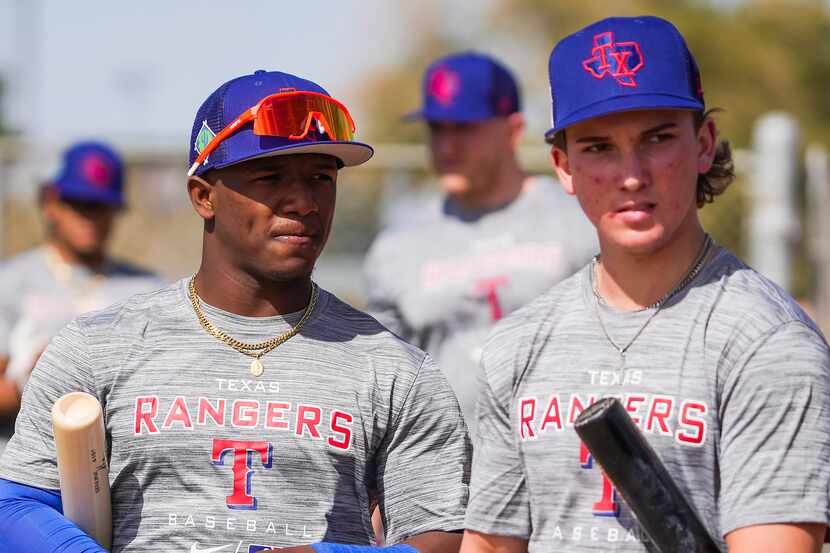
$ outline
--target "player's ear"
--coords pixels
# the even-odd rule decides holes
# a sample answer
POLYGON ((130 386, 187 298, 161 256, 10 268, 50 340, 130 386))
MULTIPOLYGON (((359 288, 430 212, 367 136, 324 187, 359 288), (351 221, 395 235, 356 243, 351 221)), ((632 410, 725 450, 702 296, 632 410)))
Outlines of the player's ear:
POLYGON ((215 217, 215 212, 213 200, 215 186, 210 182, 200 176, 192 176, 188 178, 187 185, 189 198, 197 214, 205 220, 211 220, 215 217))
POLYGON ((716 153, 718 138, 718 131, 715 121, 710 117, 706 117, 701 124, 697 132, 698 150, 698 174, 706 174, 711 167, 716 153))
POLYGON ((511 114, 507 117, 507 121, 510 134, 510 139, 511 145, 514 149, 518 148, 521 138, 525 128, 525 119, 521 112, 518 112, 511 114))
POLYGON ((566 192, 571 195, 575 195, 575 190, 573 184, 573 177, 571 172, 567 153, 563 150, 556 146, 552 146, 551 151, 551 160, 553 168, 557 175, 560 184, 566 192))
POLYGON ((44 183, 40 188, 38 197, 42 214, 47 225, 53 224, 60 201, 60 195, 56 188, 51 183, 44 183))

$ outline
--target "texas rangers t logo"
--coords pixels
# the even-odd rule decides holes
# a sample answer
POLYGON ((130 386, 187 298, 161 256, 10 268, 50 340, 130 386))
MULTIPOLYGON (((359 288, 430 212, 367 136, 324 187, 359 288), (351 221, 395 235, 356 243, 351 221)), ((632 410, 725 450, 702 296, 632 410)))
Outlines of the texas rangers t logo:
POLYGON ((636 87, 635 74, 644 66, 644 60, 638 43, 633 41, 623 42, 615 42, 613 32, 606 32, 594 36, 594 46, 591 52, 593 56, 583 61, 583 67, 594 77, 601 80, 607 75, 613 77, 620 85, 628 87, 636 87))

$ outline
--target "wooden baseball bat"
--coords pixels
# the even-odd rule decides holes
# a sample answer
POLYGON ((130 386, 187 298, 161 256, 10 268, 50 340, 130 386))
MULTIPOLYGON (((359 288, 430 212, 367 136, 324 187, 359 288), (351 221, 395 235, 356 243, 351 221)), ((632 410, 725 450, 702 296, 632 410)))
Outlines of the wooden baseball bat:
POLYGON ((574 424, 575 430, 634 514, 647 535, 662 553, 721 553, 693 508, 682 493, 655 452, 648 443, 620 402, 614 398, 603 398, 582 412, 574 424))
POLYGON ((64 516, 71 520, 106 549, 110 549, 112 534, 111 507, 106 444, 102 408, 97 399, 91 395, 83 392, 71 392, 56 401, 51 411, 64 516))

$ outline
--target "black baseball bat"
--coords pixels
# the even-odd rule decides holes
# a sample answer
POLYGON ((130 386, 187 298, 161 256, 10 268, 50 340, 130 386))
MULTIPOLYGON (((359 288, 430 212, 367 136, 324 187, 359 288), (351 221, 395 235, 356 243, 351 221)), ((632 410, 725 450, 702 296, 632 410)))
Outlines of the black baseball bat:
POLYGON ((722 553, 709 534, 699 517, 669 474, 659 457, 645 439, 617 398, 604 398, 591 405, 578 416, 574 424, 577 433, 639 522, 643 530, 661 553, 722 553))

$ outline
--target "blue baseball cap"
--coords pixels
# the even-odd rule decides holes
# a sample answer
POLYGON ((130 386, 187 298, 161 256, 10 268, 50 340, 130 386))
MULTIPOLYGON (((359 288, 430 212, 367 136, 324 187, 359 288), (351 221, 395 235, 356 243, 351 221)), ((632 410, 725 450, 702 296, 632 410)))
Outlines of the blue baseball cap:
POLYGON ((569 126, 588 119, 616 112, 647 109, 674 109, 705 110, 705 105, 698 67, 682 36, 673 24, 661 18, 650 16, 635 17, 610 17, 592 24, 560 41, 551 52, 549 68, 552 102, 552 127, 546 134, 547 139, 569 126))
MULTIPOLYGON (((194 163, 199 154, 211 139, 244 112, 259 102, 262 98, 287 90, 318 93, 331 97, 329 93, 314 82, 287 73, 260 71, 233 79, 223 84, 204 101, 197 112, 192 129, 189 150, 190 166, 194 163)), ((345 166, 359 165, 369 160, 373 154, 371 146, 360 142, 331 140, 328 136, 312 129, 304 139, 292 139, 274 136, 261 136, 253 134, 253 124, 249 122, 243 125, 220 144, 196 170, 194 174, 199 175, 211 169, 225 167, 256 158, 292 154, 311 153, 328 154, 337 158, 345 166)))
POLYGON ((124 207, 123 180, 123 163, 119 155, 106 144, 92 141, 75 143, 64 152, 61 167, 57 176, 50 184, 62 200, 73 200, 119 207, 124 207))
POLYGON ((520 111, 520 97, 517 83, 508 69, 490 56, 470 51, 450 55, 434 61, 424 73, 422 84, 423 104, 421 109, 405 116, 406 120, 423 119, 429 121, 464 122, 476 122, 507 115, 520 111))

